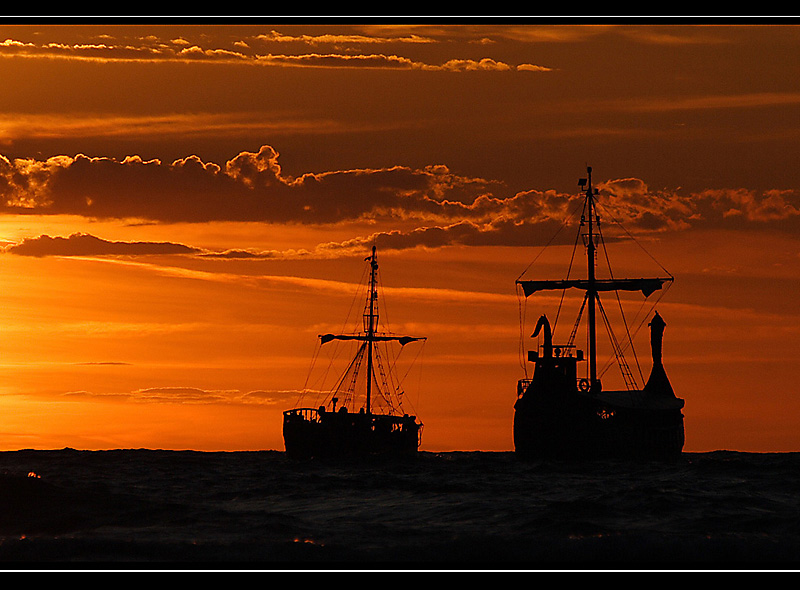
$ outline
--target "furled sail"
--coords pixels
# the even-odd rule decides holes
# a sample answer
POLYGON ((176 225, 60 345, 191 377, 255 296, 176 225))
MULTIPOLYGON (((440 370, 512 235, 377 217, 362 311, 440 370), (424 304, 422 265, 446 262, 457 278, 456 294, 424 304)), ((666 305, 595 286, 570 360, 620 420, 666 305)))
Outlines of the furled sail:
POLYGON ((363 341, 367 340, 378 341, 388 341, 397 340, 403 346, 413 341, 426 340, 426 337, 394 336, 384 336, 374 335, 370 336, 366 335, 343 335, 325 334, 319 336, 322 345, 333 340, 358 340, 363 341))
MULTIPOLYGON (((597 279, 593 281, 595 291, 614 291, 618 290, 635 291, 641 291, 645 297, 662 288, 663 283, 673 281, 669 278, 610 279, 606 280, 597 279)), ((588 289, 591 281, 584 279, 566 279, 564 280, 520 280, 516 282, 521 286, 526 297, 540 290, 559 290, 571 288, 588 289)))

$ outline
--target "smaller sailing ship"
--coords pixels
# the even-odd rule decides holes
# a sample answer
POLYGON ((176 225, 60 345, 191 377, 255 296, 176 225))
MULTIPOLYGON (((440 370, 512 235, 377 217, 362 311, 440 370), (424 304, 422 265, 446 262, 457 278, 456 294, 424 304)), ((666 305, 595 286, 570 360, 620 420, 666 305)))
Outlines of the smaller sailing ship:
POLYGON ((427 340, 423 337, 401 336, 379 330, 378 273, 377 251, 373 245, 371 256, 365 259, 369 265, 369 276, 363 318, 362 331, 349 334, 320 334, 320 346, 333 341, 353 341, 357 343, 357 350, 333 388, 325 394, 324 403, 316 407, 297 407, 284 412, 283 435, 287 455, 294 458, 346 457, 381 454, 400 455, 417 452, 421 441, 422 425, 415 416, 402 411, 403 394, 400 383, 384 363, 385 354, 379 353, 379 346, 396 341, 403 347, 412 342, 427 340), (364 395, 360 395, 359 387, 363 387, 364 395))
MULTIPOLYGON (((580 186, 586 187, 579 232, 584 238, 587 260, 587 277, 555 280, 516 280, 525 298, 544 290, 580 289, 585 292, 576 320, 564 344, 556 345, 549 320, 545 315, 539 317, 533 336, 542 338, 540 349, 528 352, 528 360, 535 364, 533 375, 518 382, 513 431, 516 455, 525 458, 618 458, 673 459, 681 454, 684 443, 683 400, 675 396, 662 362, 662 342, 665 322, 656 311, 649 323, 651 333, 652 369, 647 382, 640 389, 623 354, 624 347, 613 333, 608 316, 600 300, 600 292, 639 291, 646 298, 673 281, 672 276, 651 278, 599 278, 596 273, 597 249, 604 246, 591 178, 591 168, 587 168, 589 179, 581 179, 580 186), (597 332, 598 314, 608 330, 615 357, 625 383, 625 390, 607 390, 602 386, 598 367, 597 332), (575 345, 575 338, 584 310, 588 314, 587 331, 588 359, 575 345), (579 376, 578 364, 588 360, 585 376, 579 376)), ((628 344, 633 344, 629 333, 628 344)))

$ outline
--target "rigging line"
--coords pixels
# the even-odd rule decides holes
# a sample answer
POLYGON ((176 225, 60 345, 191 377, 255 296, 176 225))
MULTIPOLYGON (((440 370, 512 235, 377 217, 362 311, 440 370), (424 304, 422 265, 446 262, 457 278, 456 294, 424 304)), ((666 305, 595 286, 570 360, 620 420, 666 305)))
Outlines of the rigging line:
MULTIPOLYGON (((610 368, 613 363, 608 359, 602 369, 598 371, 598 376, 602 378, 610 368)), ((600 307, 600 314, 608 333, 608 321, 603 312, 602 307, 600 307)), ((618 358, 614 345, 613 336, 609 334, 609 339, 611 343, 612 350, 616 358, 618 358)))
MULTIPOLYGON (((577 250, 578 244, 581 235, 580 228, 583 224, 581 222, 576 237, 567 271, 566 279, 569 279, 577 250)), ((558 323, 566 292, 566 288, 562 290, 562 291, 555 319, 553 325, 553 333, 555 329, 558 323)))
POLYGON ((353 398, 354 402, 355 390, 355 383, 365 350, 366 342, 360 344, 356 354, 350 362, 337 383, 332 389, 330 393, 332 394, 340 391, 345 379, 348 375, 352 374, 351 383, 350 387, 346 390, 344 390, 346 395, 353 398))
MULTIPOLYGON (((365 265, 362 269, 362 273, 353 296, 347 313, 340 332, 345 334, 348 325, 352 322, 351 318, 355 307, 358 302, 364 299, 364 293, 367 289, 366 278, 368 267, 365 265)), ((329 355, 328 361, 328 365, 322 375, 320 389, 325 389, 325 383, 331 371, 334 361, 339 356, 339 347, 347 346, 336 339, 333 345, 333 349, 329 355)), ((343 379, 350 367, 342 374, 342 379, 333 386, 327 396, 338 389, 341 385, 343 379)), ((358 356, 358 351, 355 356, 358 356)))
MULTIPOLYGON (((319 377, 315 379, 316 389, 316 394, 314 399, 315 405, 322 399, 323 403, 330 393, 329 387, 327 384, 334 356, 331 356, 327 365, 319 377)), ((322 345, 320 342, 320 351, 322 345)))
POLYGON ((386 304, 386 300, 384 288, 382 283, 380 267, 377 269, 376 276, 376 280, 377 288, 380 294, 378 301, 378 313, 380 320, 379 320, 385 327, 386 332, 390 333, 390 324, 388 318, 388 310, 386 304))
MULTIPOLYGON (((384 399, 390 408, 400 411, 407 400, 410 405, 411 401, 406 398, 405 393, 402 388, 402 384, 405 380, 419 355, 419 350, 405 374, 401 378, 396 374, 395 369, 398 360, 405 347, 404 346, 394 358, 385 376, 381 370, 386 388, 386 392, 381 392, 384 399), (397 406, 394 405, 394 401, 389 390, 392 391, 397 399, 397 406)), ((380 353, 380 357, 385 354, 389 358, 390 347, 389 343, 383 343, 382 347, 386 350, 380 353)))
MULTIPOLYGON (((402 409, 402 405, 404 393, 401 388, 399 382, 397 382, 396 375, 390 371, 385 371, 383 366, 379 363, 379 368, 382 380, 384 385, 384 389, 381 394, 389 409, 397 413, 402 409)), ((383 351, 379 353, 381 356, 389 354, 389 344, 384 342, 383 351)))
POLYGON ((596 204, 599 204, 612 220, 616 224, 620 227, 633 242, 644 252, 665 272, 672 278, 674 279, 673 275, 648 251, 644 247, 627 229, 621 222, 614 217, 606 207, 599 203, 596 204))
POLYGON ((309 369, 307 373, 305 381, 302 389, 295 404, 295 408, 299 406, 306 393, 308 389, 308 384, 310 379, 319 354, 321 350, 321 342, 318 342, 315 346, 314 354, 313 354, 309 369))
POLYGON ((413 415, 418 415, 417 407, 421 407, 422 377, 422 371, 424 363, 424 354, 425 344, 424 340, 422 345, 419 349, 412 364, 416 365, 416 357, 420 357, 419 364, 418 378, 417 395, 417 404, 414 404, 413 400, 409 401, 410 408, 413 415))
POLYGON ((580 321, 588 299, 588 290, 584 296, 582 304, 580 308, 575 322, 567 343, 568 346, 573 346, 574 342, 580 323, 580 321))
MULTIPOLYGON (((639 321, 629 341, 624 343, 623 351, 627 349, 627 347, 633 345, 632 341, 641 329, 649 316, 649 310, 639 321)), ((654 309, 665 295, 671 285, 672 284, 667 284, 663 291, 659 294, 655 301, 651 302, 649 309, 650 310, 654 309)), ((633 323, 636 324, 637 319, 642 310, 648 302, 646 298, 640 306, 635 315, 633 323)), ((610 360, 604 368, 605 372, 610 364, 610 360)), ((644 380, 643 375, 642 378, 644 380)))
MULTIPOLYGON (((630 346, 640 377, 644 383, 644 378, 636 350, 632 342, 632 336, 625 317, 618 291, 615 294, 618 305, 625 329, 626 330, 627 340, 630 344, 630 346)), ((627 347, 627 343, 624 348, 621 348, 621 354, 627 347)), ((640 307, 643 307, 644 301, 640 307)))
MULTIPOLYGON (((388 371, 390 377, 394 376, 393 385, 396 391, 401 391, 403 384, 420 353, 421 348, 424 347, 424 341, 422 341, 422 345, 415 356, 411 361, 405 373, 402 377, 398 376, 396 372, 396 367, 401 355, 405 351, 405 346, 401 346, 400 351, 394 357, 388 371), (394 385, 395 381, 397 383, 396 388, 394 385)), ((385 343, 385 347, 387 350, 387 355, 388 357, 389 343, 385 343)))
POLYGON ((626 364, 622 352, 622 350, 610 326, 610 322, 605 314, 605 310, 601 310, 601 314, 603 318, 606 329, 612 348, 614 355, 609 357, 603 366, 599 371, 600 376, 604 375, 609 370, 616 360, 624 377, 625 373, 622 364, 626 364))
POLYGON ((393 380, 392 365, 389 366, 388 370, 384 368, 384 363, 392 361, 389 349, 389 342, 383 343, 375 343, 375 356, 378 367, 383 383, 386 389, 386 393, 388 393, 390 389, 394 389, 395 385, 395 378, 393 380))
MULTIPOLYGON (((632 344, 632 338, 628 324, 621 302, 618 290, 615 290, 615 297, 617 301, 620 314, 626 332, 627 338, 630 343, 637 369, 643 382, 644 378, 635 348, 632 344)), ((600 233, 600 242, 605 258, 610 278, 613 280, 614 276, 611 266, 607 248, 605 242, 604 237, 600 233)), ((624 349, 620 349, 620 356, 621 354, 624 349)), ((610 325, 608 330, 611 330, 610 325)))
POLYGON ((523 370, 524 378, 528 378, 527 364, 525 362, 525 347, 524 343, 525 337, 524 335, 525 331, 524 327, 526 314, 526 299, 524 296, 522 288, 520 285, 516 285, 518 303, 519 319, 520 333, 518 351, 519 355, 518 359, 523 370))
POLYGON ((530 268, 555 239, 576 213, 579 206, 583 207, 583 199, 579 198, 576 206, 571 214, 567 215, 559 228, 546 244, 542 247, 537 255, 528 265, 517 278, 518 281, 530 268))
MULTIPOLYGON (((364 290, 365 277, 366 273, 366 267, 363 268, 359 283, 356 287, 356 291, 352 299, 346 316, 341 328, 340 333, 346 333, 346 328, 351 321, 351 317, 357 301, 363 299, 362 291, 364 290)), ((333 349, 328 356, 328 364, 320 378, 321 380, 320 389, 324 389, 327 378, 332 368, 334 361, 338 356, 340 346, 344 346, 336 339, 333 344, 333 349)), ((339 384, 333 387, 331 391, 335 391, 339 384)))
MULTIPOLYGON (((339 341, 335 340, 333 345, 333 349, 328 356, 328 364, 321 377, 320 389, 324 389, 329 375, 331 371, 334 361, 338 355, 338 350, 341 345, 339 341)), ((320 349, 322 345, 320 340, 320 349)))
MULTIPOLYGON (((628 389, 636 389, 636 383, 631 372, 629 367, 622 354, 619 344, 611 328, 610 321, 598 297, 598 306, 609 336, 609 340, 613 350, 624 381, 628 389)), ((607 366, 605 370, 601 374, 601 376, 611 367, 607 366)))
MULTIPOLYGON (((671 283, 667 283, 665 287, 660 291, 657 297, 650 307, 650 309, 654 309, 658 304, 664 297, 671 286, 671 283)), ((634 338, 638 332, 644 324, 648 317, 649 313, 646 313, 641 319, 636 329, 633 334, 634 338)), ((646 298, 641 304, 639 309, 634 317, 634 324, 638 317, 648 300, 646 298)))
POLYGON ((398 380, 401 385, 406 379, 411 370, 415 365, 419 357, 420 357, 425 346, 425 341, 422 341, 422 345, 418 349, 417 353, 411 361, 404 375, 398 380))
MULTIPOLYGON (((670 282, 657 297, 650 307, 651 310, 655 308, 658 304, 665 296, 667 292, 671 286, 670 282)), ((645 323, 649 315, 649 312, 643 316, 634 332, 634 337, 645 323)), ((640 311, 645 306, 643 301, 640 311)), ((638 311, 637 314, 638 317, 638 311)))
MULTIPOLYGON (((420 357, 425 346, 425 341, 422 341, 422 345, 418 349, 416 354, 409 364, 407 369, 403 376, 397 378, 398 384, 397 390, 399 390, 405 382, 411 370, 416 365, 418 357, 420 357)), ((404 399, 399 401, 401 410, 403 403, 408 402, 412 410, 414 410, 414 406, 413 401, 409 400, 403 391, 404 395, 404 399)), ((420 368, 420 384, 421 382, 421 366, 420 368)), ((420 365, 422 362, 420 359, 420 365)))
MULTIPOLYGON (((528 379, 528 369, 525 360, 525 348, 524 344, 525 336, 526 298, 521 293, 521 288, 517 288, 519 307, 520 323, 519 354, 518 359, 523 370, 524 377, 528 379)), ((567 215, 559 228, 547 243, 527 266, 518 277, 517 280, 521 279, 524 274, 530 269, 563 229, 567 226, 570 220, 575 217, 579 207, 583 207, 584 203, 583 199, 577 198, 575 207, 572 212, 567 215)), ((572 264, 580 235, 579 230, 573 249, 572 258, 570 264, 570 270, 572 264)), ((557 324, 558 317, 566 290, 564 290, 559 304, 556 322, 557 324)))
MULTIPOLYGON (((390 359, 391 363, 388 369, 389 376, 390 375, 394 374, 397 362, 404 349, 404 346, 401 346, 400 350, 394 357, 390 359)), ((390 357, 389 352, 389 342, 383 344, 387 351, 387 357, 390 357)))
MULTIPOLYGON (((376 386, 376 390, 384 402, 386 407, 388 407, 390 412, 395 409, 388 392, 389 386, 383 366, 383 362, 381 358, 382 354, 378 345, 373 348, 373 352, 375 359, 375 364, 377 367, 377 371, 373 372, 374 381, 376 386), (378 381, 378 375, 380 375, 382 386, 378 381)), ((373 404, 377 396, 373 395, 373 404)))
POLYGON ((363 294, 367 289, 367 284, 366 276, 368 267, 366 265, 362 270, 361 277, 357 286, 356 287, 356 291, 351 301, 351 303, 344 321, 342 327, 341 333, 345 333, 345 329, 351 321, 351 316, 356 305, 356 302, 365 299, 363 294))

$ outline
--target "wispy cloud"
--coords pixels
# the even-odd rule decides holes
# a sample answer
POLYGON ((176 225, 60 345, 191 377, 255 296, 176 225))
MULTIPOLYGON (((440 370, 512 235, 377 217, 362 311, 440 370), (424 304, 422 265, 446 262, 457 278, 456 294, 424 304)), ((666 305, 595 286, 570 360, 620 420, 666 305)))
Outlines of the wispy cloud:
POLYGON ((266 117, 252 112, 220 113, 174 113, 159 115, 118 115, 82 113, 0 113, 0 143, 8 143, 20 139, 45 139, 77 137, 88 138, 124 138, 128 139, 160 137, 171 135, 181 138, 212 135, 216 138, 245 133, 260 134, 270 134, 291 132, 292 134, 349 132, 360 130, 351 126, 346 129, 341 123, 328 119, 299 117, 292 113, 284 112, 278 116, 266 117))
POLYGON ((297 43, 314 45, 327 44, 339 45, 344 44, 382 44, 393 43, 428 44, 439 42, 432 37, 414 34, 391 34, 392 30, 388 29, 389 35, 379 35, 378 32, 388 32, 378 27, 371 29, 375 34, 340 34, 326 33, 315 35, 304 34, 300 35, 294 35, 282 33, 276 30, 272 30, 268 33, 255 36, 257 41, 284 43, 297 43))
MULTIPOLYGON (((356 294, 361 287, 357 283, 295 275, 244 273, 231 272, 226 268, 202 270, 167 264, 162 261, 150 261, 145 259, 123 258, 112 256, 81 257, 81 259, 107 264, 122 265, 140 269, 161 276, 183 280, 204 281, 239 285, 257 289, 301 290, 329 294, 336 293, 349 296, 356 294)), ((419 287, 394 287, 384 286, 383 291, 389 295, 420 301, 458 301, 476 303, 489 303, 494 302, 513 303, 517 300, 513 293, 500 293, 478 290, 419 287)), ((196 324, 181 324, 171 327, 160 324, 145 325, 135 324, 111 324, 107 326, 100 324, 96 329, 108 331, 155 331, 196 330, 200 326, 196 324)), ((74 325, 72 329, 83 331, 91 328, 91 324, 80 323, 74 325)), ((363 254, 364 247, 358 249, 342 250, 341 254, 363 254)), ((65 327, 56 327, 63 332, 65 327)), ((262 329, 259 325, 253 329, 262 329)))
MULTIPOLYGON (((701 95, 678 98, 674 97, 658 99, 627 99, 616 102, 616 109, 624 111, 648 111, 653 112, 707 110, 754 108, 794 105, 800 103, 800 92, 761 92, 755 93, 721 95, 701 95)), ((601 106, 610 107, 613 103, 601 101, 601 106)))
MULTIPOLYGON (((247 42, 243 41, 234 44, 234 48, 208 48, 179 38, 166 42, 141 37, 138 44, 92 43, 75 44, 54 42, 39 44, 9 39, 0 42, 0 57, 22 57, 106 62, 148 62, 229 63, 258 66, 414 70, 453 72, 472 71, 498 71, 547 72, 550 68, 529 63, 507 64, 487 57, 477 60, 469 58, 448 60, 443 63, 425 62, 398 55, 349 52, 339 52, 261 53, 252 50, 247 42)), ((297 42, 307 45, 348 44, 357 46, 380 43, 430 43, 431 41, 419 36, 385 38, 354 35, 287 36, 273 31, 270 35, 257 36, 258 40, 281 44, 297 42)))
POLYGON ((188 386, 183 387, 177 386, 143 388, 128 392, 95 392, 84 390, 65 392, 61 398, 77 401, 92 399, 114 400, 139 403, 204 405, 213 404, 238 405, 273 405, 295 400, 302 393, 298 390, 260 390, 245 392, 234 389, 229 390, 205 389, 188 386))
POLYGON ((373 54, 357 55, 331 54, 314 54, 296 55, 271 55, 257 56, 257 61, 263 64, 299 67, 318 67, 377 69, 440 71, 447 72, 488 71, 504 72, 509 71, 540 72, 549 72, 553 69, 543 66, 525 63, 516 65, 512 65, 489 58, 483 58, 478 60, 470 59, 452 59, 440 64, 434 64, 417 61, 405 57, 394 55, 373 54))

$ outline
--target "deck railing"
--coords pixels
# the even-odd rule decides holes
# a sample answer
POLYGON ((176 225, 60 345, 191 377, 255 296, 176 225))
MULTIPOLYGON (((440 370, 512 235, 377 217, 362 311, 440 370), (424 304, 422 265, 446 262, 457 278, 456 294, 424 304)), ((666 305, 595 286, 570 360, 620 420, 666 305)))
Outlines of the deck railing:
POLYGON ((319 413, 317 409, 311 408, 297 408, 293 409, 284 411, 284 417, 286 418, 297 417, 310 422, 319 422, 319 413))

